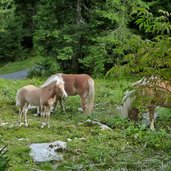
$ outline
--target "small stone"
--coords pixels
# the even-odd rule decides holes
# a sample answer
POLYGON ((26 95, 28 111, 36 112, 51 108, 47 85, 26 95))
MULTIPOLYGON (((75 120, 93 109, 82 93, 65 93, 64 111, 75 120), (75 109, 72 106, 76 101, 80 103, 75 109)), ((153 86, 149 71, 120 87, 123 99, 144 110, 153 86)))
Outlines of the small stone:
POLYGON ((69 138, 68 139, 67 137, 67 141, 70 142, 73 140, 69 138))

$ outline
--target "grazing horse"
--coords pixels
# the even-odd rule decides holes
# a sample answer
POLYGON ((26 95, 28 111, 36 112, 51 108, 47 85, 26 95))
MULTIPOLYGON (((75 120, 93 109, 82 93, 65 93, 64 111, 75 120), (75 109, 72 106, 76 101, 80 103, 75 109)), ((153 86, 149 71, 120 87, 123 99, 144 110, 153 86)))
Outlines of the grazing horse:
POLYGON ((55 102, 56 100, 56 98, 61 97, 59 98, 67 97, 67 93, 65 91, 64 87, 64 83, 61 79, 61 81, 57 80, 51 80, 51 82, 50 82, 44 86, 39 88, 32 85, 28 85, 23 87, 18 90, 16 97, 16 106, 20 107, 19 108, 19 124, 21 124, 21 118, 23 114, 24 116, 25 126, 28 126, 27 117, 27 113, 29 105, 32 105, 40 107, 41 111, 42 122, 42 126, 43 128, 44 124, 43 120, 45 120, 46 125, 49 127, 49 121, 50 113, 50 109, 55 102))
POLYGON ((134 90, 130 91, 127 91, 126 94, 123 99, 122 105, 120 108, 122 115, 131 119, 136 120, 138 117, 139 110, 138 109, 134 104, 138 103, 136 102, 140 103, 141 107, 144 107, 148 109, 149 116, 150 128, 151 130, 155 130, 154 123, 155 117, 154 119, 155 109, 158 106, 162 107, 171 108, 171 82, 169 81, 164 80, 157 77, 152 76, 152 77, 142 79, 133 84, 134 90))
MULTIPOLYGON (((64 81, 65 90, 68 96, 72 96, 79 95, 81 99, 81 106, 83 110, 86 114, 91 114, 93 110, 94 104, 94 98, 95 94, 94 83, 93 79, 88 75, 86 74, 65 74, 60 73, 53 75, 47 79, 43 85, 43 86, 47 84, 50 81, 55 78, 58 79, 60 78, 61 79, 64 81)), ((58 99, 63 110, 64 110, 63 102, 62 99, 58 98, 58 99)), ((55 107, 56 107, 57 101, 56 99, 55 107)))

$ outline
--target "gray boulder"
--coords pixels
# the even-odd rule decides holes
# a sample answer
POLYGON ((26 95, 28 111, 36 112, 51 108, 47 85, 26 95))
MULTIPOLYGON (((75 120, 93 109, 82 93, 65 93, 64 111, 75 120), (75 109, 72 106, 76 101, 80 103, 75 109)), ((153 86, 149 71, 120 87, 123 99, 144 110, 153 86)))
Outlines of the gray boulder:
POLYGON ((48 143, 35 143, 30 145, 31 150, 30 155, 33 159, 36 162, 40 162, 55 161, 59 161, 63 160, 63 154, 58 152, 61 152, 67 148, 67 146, 66 142, 58 141, 54 141, 56 142, 48 143))

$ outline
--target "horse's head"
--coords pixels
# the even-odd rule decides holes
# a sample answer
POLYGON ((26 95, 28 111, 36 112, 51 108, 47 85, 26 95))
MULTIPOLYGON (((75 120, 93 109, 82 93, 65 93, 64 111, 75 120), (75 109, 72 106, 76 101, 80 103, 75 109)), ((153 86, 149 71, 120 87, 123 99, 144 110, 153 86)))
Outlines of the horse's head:
POLYGON ((67 94, 64 87, 64 83, 62 82, 56 82, 55 87, 55 89, 57 96, 64 98, 68 97, 67 96, 67 94))

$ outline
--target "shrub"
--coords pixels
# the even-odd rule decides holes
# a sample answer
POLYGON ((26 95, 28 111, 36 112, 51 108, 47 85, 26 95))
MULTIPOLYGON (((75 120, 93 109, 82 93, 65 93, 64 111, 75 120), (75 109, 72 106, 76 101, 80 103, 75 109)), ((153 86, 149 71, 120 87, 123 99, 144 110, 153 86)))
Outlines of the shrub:
POLYGON ((32 78, 34 76, 48 76, 58 72, 60 72, 60 68, 58 64, 59 63, 57 63, 53 60, 49 58, 45 58, 44 60, 36 65, 29 71, 28 76, 30 78, 32 78))

